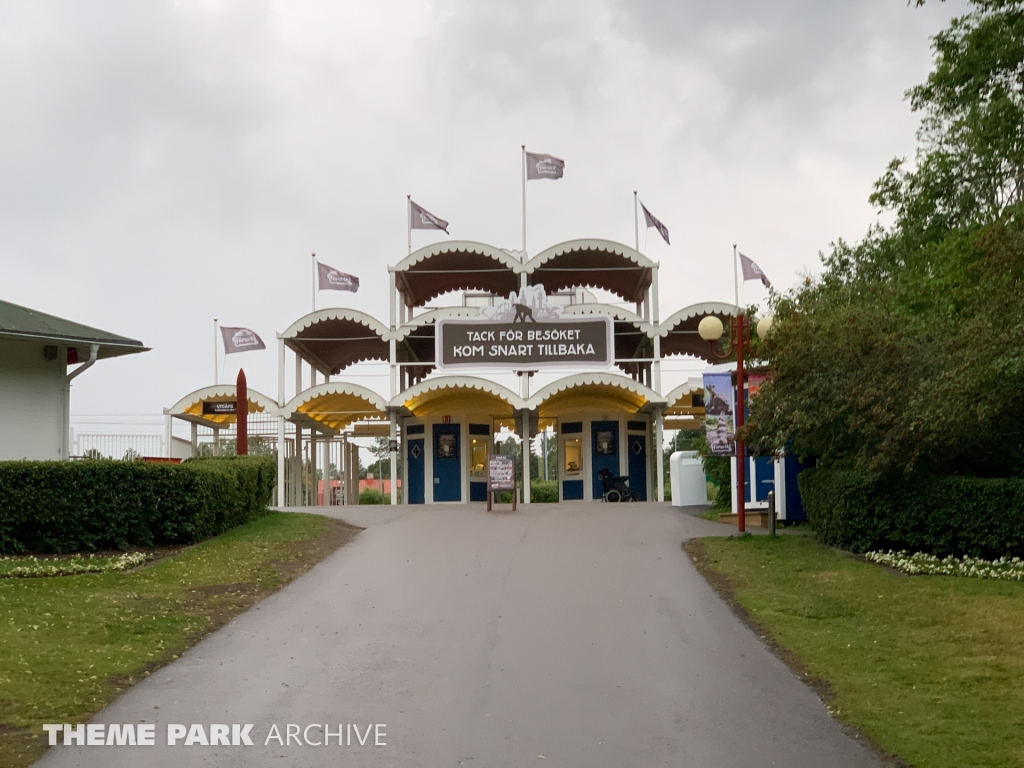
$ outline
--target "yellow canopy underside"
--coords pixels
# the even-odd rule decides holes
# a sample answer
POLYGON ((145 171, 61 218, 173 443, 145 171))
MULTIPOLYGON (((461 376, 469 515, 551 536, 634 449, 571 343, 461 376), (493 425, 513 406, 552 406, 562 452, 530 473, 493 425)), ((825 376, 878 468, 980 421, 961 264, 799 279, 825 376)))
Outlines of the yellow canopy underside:
POLYGON ((539 406, 538 414, 541 419, 558 417, 563 413, 580 410, 605 411, 624 411, 628 413, 636 413, 647 403, 647 399, 642 395, 626 389, 606 384, 589 384, 564 390, 553 395, 539 406))
POLYGON ((405 402, 405 407, 416 417, 440 414, 457 414, 468 411, 485 412, 495 417, 505 417, 513 415, 513 407, 503 399, 491 393, 476 389, 457 387, 453 387, 425 392, 405 402))
MULTIPOLYGON (((199 417, 213 425, 224 426, 236 423, 236 414, 203 414, 203 402, 235 402, 236 398, 231 396, 216 396, 202 399, 191 404, 183 410, 188 414, 199 417)), ((250 414, 258 412, 263 412, 265 409, 252 400, 248 400, 248 411, 250 414)))
POLYGON ((331 429, 342 430, 354 421, 383 418, 387 415, 365 398, 347 393, 331 393, 318 396, 297 407, 297 411, 331 429))

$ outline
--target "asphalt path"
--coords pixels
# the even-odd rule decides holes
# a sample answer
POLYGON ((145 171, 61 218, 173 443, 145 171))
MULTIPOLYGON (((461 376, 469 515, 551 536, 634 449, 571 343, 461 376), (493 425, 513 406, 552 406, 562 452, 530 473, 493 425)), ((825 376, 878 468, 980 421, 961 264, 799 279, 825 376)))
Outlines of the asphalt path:
MULTIPOLYGON (((695 570, 680 546, 686 538, 728 534, 730 529, 657 504, 541 505, 489 513, 474 505, 330 512, 367 528, 356 540, 123 695, 92 722, 156 724, 156 746, 57 746, 37 764, 46 768, 146 766, 411 766, 641 768, 663 765, 705 768, 759 766, 859 768, 881 763, 830 718, 820 700, 739 621, 695 570), (346 728, 351 746, 264 743, 274 724, 285 741, 288 725, 356 724, 363 737, 369 724, 382 724, 384 746, 360 745, 346 728), (166 746, 167 724, 200 725, 250 723, 253 746, 166 746)), ((323 741, 322 728, 305 730, 310 741, 323 741)))

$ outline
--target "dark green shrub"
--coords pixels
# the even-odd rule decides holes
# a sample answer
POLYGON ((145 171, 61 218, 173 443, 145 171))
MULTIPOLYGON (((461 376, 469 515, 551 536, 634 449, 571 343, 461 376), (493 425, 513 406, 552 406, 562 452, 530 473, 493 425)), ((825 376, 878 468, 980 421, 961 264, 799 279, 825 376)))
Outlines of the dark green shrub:
POLYGON ((1024 479, 1011 478, 997 479, 951 476, 917 476, 892 479, 878 478, 861 472, 818 468, 806 470, 798 476, 801 497, 810 522, 821 542, 859 552, 879 549, 929 552, 938 555, 966 555, 989 558, 1024 555, 1024 479))
POLYGON ((535 480, 531 482, 531 500, 536 503, 557 503, 559 499, 558 482, 554 481, 535 480))
POLYGON ((359 505, 381 505, 390 503, 390 497, 385 497, 379 490, 373 489, 364 489, 359 496, 359 505))
POLYGON ((94 460, 67 462, 0 461, 0 553, 64 552, 195 543, 267 514, 276 478, 275 462, 267 456, 191 460, 180 465, 132 461, 94 460))

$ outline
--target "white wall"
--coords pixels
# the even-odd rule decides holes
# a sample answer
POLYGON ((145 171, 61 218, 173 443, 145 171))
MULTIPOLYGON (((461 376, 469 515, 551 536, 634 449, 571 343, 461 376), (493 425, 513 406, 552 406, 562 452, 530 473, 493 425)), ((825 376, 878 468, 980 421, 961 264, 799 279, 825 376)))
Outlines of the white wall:
POLYGON ((66 428, 65 380, 66 366, 61 359, 46 360, 43 355, 43 345, 32 342, 0 340, 0 460, 32 459, 39 460, 58 460, 64 457, 66 428))

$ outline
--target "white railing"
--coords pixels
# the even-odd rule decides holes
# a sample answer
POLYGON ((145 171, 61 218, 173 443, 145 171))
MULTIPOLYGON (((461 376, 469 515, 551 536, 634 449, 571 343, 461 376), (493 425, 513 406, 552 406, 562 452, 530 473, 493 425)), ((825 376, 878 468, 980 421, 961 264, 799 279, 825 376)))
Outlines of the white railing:
POLYGON ((77 457, 90 456, 108 458, 123 459, 131 450, 135 456, 161 457, 165 456, 165 437, 161 434, 104 434, 74 433, 72 443, 72 456, 77 457))

